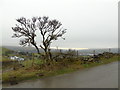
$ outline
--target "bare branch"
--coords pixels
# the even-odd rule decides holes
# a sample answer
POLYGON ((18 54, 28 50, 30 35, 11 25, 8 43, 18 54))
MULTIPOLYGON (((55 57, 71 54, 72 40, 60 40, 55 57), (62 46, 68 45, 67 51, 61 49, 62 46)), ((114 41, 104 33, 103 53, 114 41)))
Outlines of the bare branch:
POLYGON ((17 23, 15 27, 12 27, 12 30, 15 32, 13 36, 12 37, 16 38, 17 37, 18 38, 23 37, 25 38, 20 40, 20 45, 26 46, 27 44, 28 46, 31 45, 35 46, 35 49, 36 47, 38 54, 39 52, 39 50, 36 44, 35 40, 36 34, 35 33, 36 29, 36 25, 35 24, 37 20, 37 19, 38 18, 34 17, 30 20, 31 19, 27 19, 23 17, 22 17, 18 19, 16 19, 18 23, 18 25, 17 23))

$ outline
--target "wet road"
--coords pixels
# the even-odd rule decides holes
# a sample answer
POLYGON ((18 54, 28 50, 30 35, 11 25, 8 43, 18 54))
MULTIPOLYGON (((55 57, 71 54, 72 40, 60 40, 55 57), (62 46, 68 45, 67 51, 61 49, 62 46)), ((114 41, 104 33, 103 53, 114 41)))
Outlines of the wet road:
POLYGON ((114 62, 109 64, 98 66, 93 68, 81 70, 76 72, 71 73, 57 76, 51 77, 49 77, 41 79, 30 81, 20 83, 16 85, 10 86, 8 87, 15 88, 117 88, 118 86, 118 62, 114 62))

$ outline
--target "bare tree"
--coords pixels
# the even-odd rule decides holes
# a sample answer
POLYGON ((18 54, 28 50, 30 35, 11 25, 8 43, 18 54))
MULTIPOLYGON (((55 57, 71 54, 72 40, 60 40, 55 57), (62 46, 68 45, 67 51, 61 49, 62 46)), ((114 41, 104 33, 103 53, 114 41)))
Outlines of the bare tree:
POLYGON ((60 36, 62 39, 66 39, 62 37, 64 33, 65 34, 66 33, 66 29, 64 29, 60 26, 62 25, 60 21, 59 23, 59 21, 54 19, 55 20, 49 20, 49 18, 45 16, 43 17, 39 17, 38 20, 37 26, 42 36, 42 44, 39 46, 44 50, 45 54, 45 57, 46 55, 47 59, 52 59, 51 53, 50 50, 50 46, 52 42, 52 41, 57 40, 60 36))
POLYGON ((36 35, 35 32, 37 29, 36 30, 36 25, 35 24, 37 19, 34 17, 30 20, 31 19, 27 19, 23 17, 22 17, 18 19, 16 19, 18 23, 18 25, 17 23, 15 27, 12 27, 12 30, 15 32, 13 36, 11 37, 18 37, 16 38, 25 37, 20 40, 20 45, 26 46, 27 45, 33 45, 36 49, 39 55, 40 53, 38 46, 37 47, 35 39, 36 35))
POLYGON ((36 34, 35 35, 36 30, 39 30, 40 32, 41 37, 42 35, 42 44, 39 44, 42 49, 43 49, 45 53, 45 57, 48 59, 52 59, 51 51, 50 51, 51 49, 50 48, 52 41, 57 40, 60 36, 62 39, 66 39, 62 37, 64 33, 65 34, 66 33, 66 29, 63 29, 61 22, 57 21, 59 20, 53 19, 55 20, 50 20, 49 17, 43 16, 45 17, 34 17, 31 19, 27 19, 23 17, 19 19, 16 20, 19 22, 19 26, 17 23, 16 27, 12 27, 12 28, 15 33, 13 36, 14 37, 24 37, 24 39, 20 40, 20 45, 24 45, 24 46, 32 44, 37 50, 38 54, 39 52, 40 54, 39 49, 37 45, 35 40, 36 34))

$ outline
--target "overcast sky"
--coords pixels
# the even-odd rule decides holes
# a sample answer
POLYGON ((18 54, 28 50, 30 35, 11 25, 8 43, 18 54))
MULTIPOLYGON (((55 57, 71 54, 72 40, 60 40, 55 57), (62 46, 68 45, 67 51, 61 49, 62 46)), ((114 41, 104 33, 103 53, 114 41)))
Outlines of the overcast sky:
MULTIPOLYGON (((23 16, 23 17, 30 18, 34 16, 49 16, 50 19, 56 19, 60 21, 63 25, 63 27, 67 29, 67 33, 63 36, 67 39, 65 40, 59 39, 58 41, 54 41, 54 42, 51 47, 56 47, 56 46, 64 48, 110 48, 108 47, 114 48, 118 46, 118 0, 1 0, 0 3, 0 8, 1 12, 0 17, 0 23, 1 27, 0 28, 0 32, 2 35, 1 39, 2 37, 2 46, 3 45, 10 45, 14 46, 19 45, 19 39, 17 38, 11 38, 13 32, 11 28, 12 27, 17 23, 15 19, 16 19, 23 16)), ((36 42, 41 42, 38 38, 36 42)))

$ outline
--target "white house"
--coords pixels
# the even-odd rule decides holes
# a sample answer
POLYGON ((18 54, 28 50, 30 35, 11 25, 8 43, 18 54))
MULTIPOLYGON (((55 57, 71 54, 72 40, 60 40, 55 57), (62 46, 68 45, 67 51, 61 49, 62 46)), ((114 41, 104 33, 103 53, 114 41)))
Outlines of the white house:
POLYGON ((13 60, 20 61, 24 61, 26 59, 15 56, 11 56, 10 59, 13 60))
POLYGON ((18 61, 24 61, 24 58, 18 58, 18 61))

